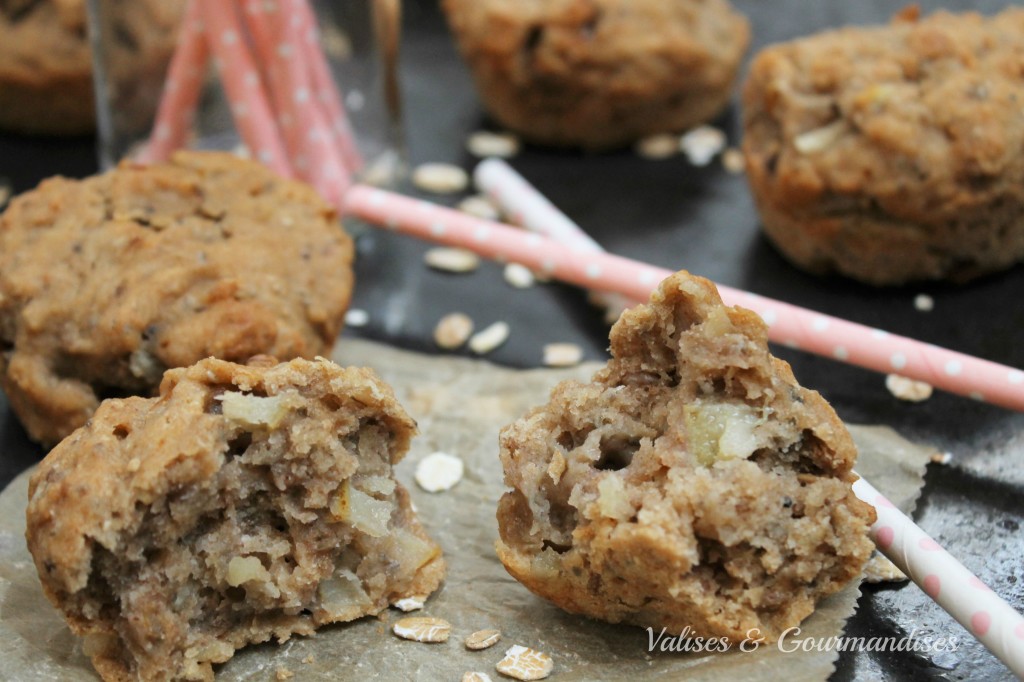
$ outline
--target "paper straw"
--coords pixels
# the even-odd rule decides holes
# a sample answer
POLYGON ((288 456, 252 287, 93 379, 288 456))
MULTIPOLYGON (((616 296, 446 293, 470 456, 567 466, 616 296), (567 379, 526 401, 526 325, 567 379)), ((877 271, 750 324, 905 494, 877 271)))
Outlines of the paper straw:
POLYGON ((342 98, 321 45, 316 17, 307 0, 291 0, 290 11, 297 22, 300 37, 297 41, 301 56, 312 76, 312 89, 317 100, 327 113, 327 122, 344 164, 351 173, 356 174, 363 169, 365 162, 358 148, 348 117, 345 112, 342 98))
MULTIPOLYGON (((557 208, 507 163, 497 158, 489 158, 480 162, 473 171, 475 185, 496 203, 509 218, 511 222, 565 244, 587 251, 605 251, 602 247, 574 222, 557 208)), ((598 303, 618 312, 637 303, 631 300, 612 292, 598 292, 598 303)))
POLYGON ((206 67, 209 57, 199 0, 190 0, 186 8, 177 37, 177 46, 170 62, 150 139, 139 155, 139 161, 147 164, 167 160, 171 153, 185 145, 202 88, 206 67))
POLYGON ((265 86, 245 39, 244 28, 237 14, 238 6, 229 0, 208 0, 199 4, 206 27, 207 42, 213 54, 222 85, 228 98, 234 120, 241 136, 258 160, 285 178, 294 176, 267 97, 264 91, 265 86))
POLYGON ((322 196, 334 205, 339 205, 344 192, 351 183, 351 178, 332 139, 327 113, 320 105, 312 84, 312 77, 300 46, 299 16, 291 12, 281 12, 278 3, 264 0, 251 0, 246 3, 245 21, 258 56, 261 71, 266 75, 277 121, 296 174, 314 186, 322 196))
MULTIPOLYGON (((883 373, 896 372, 947 391, 1024 412, 1024 373, 1020 370, 724 286, 718 288, 727 305, 737 305, 756 311, 765 321, 772 341, 883 373)), ((673 272, 615 255, 565 246, 547 238, 422 201, 358 184, 345 196, 346 212, 363 220, 421 238, 467 248, 487 257, 520 263, 572 284, 616 292, 634 300, 646 300, 656 285, 673 272)))
POLYGON ((878 518, 869 533, 879 549, 883 553, 998 658, 1019 678, 1024 678, 1024 618, 881 494, 867 480, 861 479, 852 484, 855 494, 876 509, 878 518))

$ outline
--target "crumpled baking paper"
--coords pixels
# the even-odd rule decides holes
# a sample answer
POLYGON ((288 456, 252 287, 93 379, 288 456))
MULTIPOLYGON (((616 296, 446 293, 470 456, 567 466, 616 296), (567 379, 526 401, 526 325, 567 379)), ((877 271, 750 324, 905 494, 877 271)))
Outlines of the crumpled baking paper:
MULTIPOLYGON (((449 565, 447 580, 422 611, 406 614, 390 608, 379 616, 321 629, 315 636, 249 647, 218 668, 217 680, 458 680, 466 671, 482 671, 499 680, 495 665, 509 646, 519 644, 541 650, 554 658, 553 680, 631 679, 742 680, 753 682, 783 679, 792 682, 827 680, 838 654, 833 651, 783 653, 773 644, 745 654, 735 644, 728 653, 649 652, 649 632, 637 627, 612 625, 565 613, 529 592, 509 576, 494 554, 496 504, 504 490, 497 452, 497 431, 533 406, 545 402, 552 386, 566 378, 588 379, 596 365, 563 370, 511 370, 472 360, 419 355, 370 342, 344 339, 332 358, 341 364, 373 367, 395 389, 400 401, 420 425, 409 456, 397 468, 398 478, 408 487, 427 531, 442 545, 449 565), (465 476, 452 490, 431 494, 419 489, 413 481, 416 461, 437 450, 457 455, 465 461, 465 476), (390 625, 405 615, 427 615, 449 620, 453 633, 446 644, 426 644, 403 640, 390 633, 390 625), (502 631, 502 640, 489 650, 469 651, 462 642, 471 632, 491 627, 502 631)), ((27 471, 0 494, 0 677, 27 682, 59 679, 71 682, 98 680, 80 645, 43 594, 24 541, 27 471)), ((923 468, 935 450, 908 443, 888 428, 850 427, 860 449, 857 470, 904 510, 910 511, 922 485, 923 468)), ((801 639, 840 636, 845 622, 855 609, 860 587, 852 585, 825 601, 802 625, 801 639)))

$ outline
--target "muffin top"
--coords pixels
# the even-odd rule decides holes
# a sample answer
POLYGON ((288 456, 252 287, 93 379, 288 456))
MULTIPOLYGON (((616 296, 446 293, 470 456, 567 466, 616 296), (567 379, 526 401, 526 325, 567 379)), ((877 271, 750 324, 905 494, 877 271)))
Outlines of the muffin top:
POLYGON ((147 167, 126 163, 109 173, 79 181, 56 177, 12 201, 0 222, 0 381, 16 411, 34 438, 53 443, 85 422, 103 397, 153 392, 166 368, 188 365, 208 356, 240 361, 262 353, 286 359, 326 354, 338 334, 353 286, 351 241, 338 224, 336 213, 308 186, 279 178, 259 164, 222 153, 179 152, 169 163, 147 167))
POLYGON ((918 21, 915 12, 904 12, 890 26, 834 30, 770 47, 755 57, 744 92, 746 133, 744 146, 751 175, 772 187, 773 200, 781 207, 799 207, 813 201, 833 201, 836 212, 853 207, 864 197, 871 197, 874 209, 903 220, 942 222, 967 207, 983 205, 1021 185, 1024 174, 1020 151, 1024 145, 1024 125, 1020 124, 1020 103, 1024 93, 1024 9, 1008 9, 988 19, 974 13, 958 15, 942 12, 918 21))

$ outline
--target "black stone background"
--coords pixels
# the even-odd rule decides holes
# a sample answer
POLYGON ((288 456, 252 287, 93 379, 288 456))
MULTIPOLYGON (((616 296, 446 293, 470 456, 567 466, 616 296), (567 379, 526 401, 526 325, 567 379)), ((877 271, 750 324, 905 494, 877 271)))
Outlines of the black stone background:
MULTIPOLYGON (((1024 266, 959 288, 939 284, 880 290, 837 279, 808 277, 785 263, 758 233, 758 222, 743 177, 727 174, 717 162, 705 168, 692 168, 683 157, 662 161, 645 161, 626 151, 601 156, 527 148, 511 164, 610 251, 665 267, 684 268, 719 282, 1017 367, 1024 367, 1024 266), (912 299, 923 292, 936 300, 933 312, 916 311, 912 299)), ((1024 536, 1019 528, 1024 521, 1024 415, 938 392, 921 405, 898 401, 887 392, 881 375, 776 346, 803 384, 819 390, 847 422, 891 425, 907 437, 954 454, 951 465, 930 464, 915 518, 920 525, 1019 610, 1024 610, 1024 536)), ((539 366, 543 344, 564 340, 584 346, 588 361, 606 358, 607 328, 579 290, 554 283, 519 292, 504 284, 499 266, 489 262, 472 275, 450 275, 429 270, 420 263, 426 244, 393 234, 359 230, 355 306, 371 312, 369 326, 343 332, 433 354, 432 329, 442 315, 457 310, 470 314, 480 328, 496 320, 507 320, 513 329, 508 343, 488 356, 494 362, 515 367, 539 366)), ((492 127, 477 102, 467 70, 459 59, 434 2, 406 1, 402 72, 411 162, 448 161, 471 168, 474 162, 463 142, 469 131, 492 127)), ((937 655, 898 653, 843 654, 833 680, 1010 680, 1009 671, 911 583, 894 586, 867 586, 846 635, 901 637, 912 632, 964 639, 959 651, 937 655)), ((884 22, 900 5, 882 0, 841 1, 735 0, 753 22, 754 48, 834 26, 884 22)), ((80 177, 95 170, 94 139, 46 140, 0 134, 0 174, 22 192, 53 173, 80 177)), ((0 484, 5 484, 45 454, 30 443, 0 393, 0 484)), ((1005 2, 921 1, 925 12, 940 8, 997 11, 1005 2)), ((714 122, 738 143, 738 108, 734 106, 714 122)))

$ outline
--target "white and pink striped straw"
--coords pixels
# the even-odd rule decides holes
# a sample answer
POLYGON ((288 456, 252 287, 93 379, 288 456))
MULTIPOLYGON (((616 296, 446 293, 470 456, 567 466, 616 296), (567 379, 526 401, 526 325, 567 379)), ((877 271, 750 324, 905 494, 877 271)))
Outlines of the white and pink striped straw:
POLYGON ((852 484, 855 494, 876 509, 878 517, 869 532, 877 547, 927 594, 983 644, 1019 678, 1024 678, 1024 618, 903 513, 868 482, 862 478, 852 484))
POLYGON ((333 139, 347 169, 354 174, 358 173, 363 169, 365 162, 360 152, 344 108, 342 96, 320 42, 320 33, 315 13, 307 0, 288 0, 288 11, 292 14, 294 25, 298 30, 297 47, 300 51, 299 58, 304 61, 311 74, 313 92, 319 104, 324 107, 333 139))
POLYGON ((280 175, 290 178, 294 175, 270 102, 264 90, 265 84, 248 46, 239 13, 241 8, 235 3, 219 0, 200 2, 192 0, 200 5, 205 24, 207 42, 215 58, 215 63, 238 130, 256 158, 280 175))
POLYGON ((339 205, 343 194, 351 181, 336 145, 331 143, 332 133, 328 117, 318 100, 308 62, 304 57, 301 33, 301 18, 296 12, 284 12, 278 3, 265 0, 247 0, 244 19, 259 61, 260 71, 266 74, 270 85, 268 89, 289 156, 297 174, 315 187, 322 196, 334 205, 339 205))
MULTIPOLYGON (((640 300, 648 298, 653 288, 672 272, 613 255, 564 245, 534 233, 525 234, 517 229, 477 218, 461 212, 364 185, 354 186, 346 196, 345 213, 404 234, 471 249, 486 257, 519 263, 542 270, 569 283, 598 287, 640 300)), ((1018 676, 1024 676, 1024 618, 957 561, 907 517, 900 512, 862 478, 853 485, 855 494, 878 511, 878 521, 869 531, 878 548, 954 618, 961 622, 1018 676)), ((847 323, 773 301, 752 297, 787 313, 812 316, 809 333, 828 332, 833 321, 847 323), (829 324, 814 325, 819 316, 829 324)), ((752 295, 720 288, 729 305, 743 305, 752 295)), ((880 340, 900 338, 885 334, 880 340)), ((904 343, 922 345, 907 338, 904 343)), ((1013 404, 1019 409, 1024 400, 1013 404)))
MULTIPOLYGON (((1024 412, 1024 373, 1020 370, 732 288, 718 286, 723 299, 729 305, 738 305, 755 311, 767 322, 769 340, 882 373, 896 372, 950 392, 1024 412)), ((345 197, 347 212, 366 221, 425 239, 467 248, 487 257, 519 263, 565 281, 585 287, 615 292, 634 300, 647 300, 652 290, 673 271, 611 254, 565 245, 550 239, 429 203, 365 186, 355 186, 345 197)))
POLYGON ((194 1, 187 4, 177 39, 177 46, 171 59, 150 138, 140 153, 138 160, 145 164, 167 160, 173 151, 185 146, 201 92, 209 56, 200 4, 194 1))

